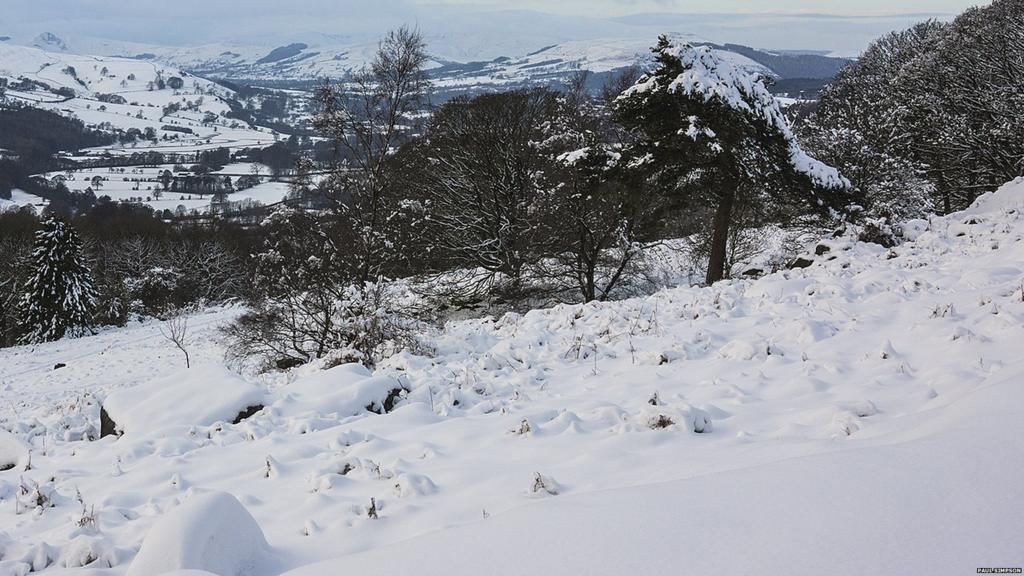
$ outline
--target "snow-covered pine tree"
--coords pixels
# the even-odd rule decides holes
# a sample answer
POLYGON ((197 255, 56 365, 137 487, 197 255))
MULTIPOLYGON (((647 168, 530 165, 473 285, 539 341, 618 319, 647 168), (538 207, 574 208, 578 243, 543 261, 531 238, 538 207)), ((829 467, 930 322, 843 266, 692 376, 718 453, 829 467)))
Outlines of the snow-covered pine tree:
POLYGON ((707 283, 712 283, 724 277, 730 231, 738 214, 754 214, 760 223, 779 222, 796 215, 825 214, 850 202, 849 184, 836 170, 810 157, 798 143, 776 100, 758 75, 733 64, 708 46, 675 45, 663 35, 654 50, 657 65, 617 99, 616 115, 620 122, 638 134, 636 149, 637 165, 684 209, 708 211, 712 214, 709 230, 711 239, 707 283))
POLYGON ((53 213, 44 220, 42 229, 36 233, 34 247, 30 258, 31 273, 24 287, 21 305, 24 329, 23 342, 36 343, 56 340, 68 335, 79 334, 90 326, 92 310, 96 299, 96 292, 90 272, 83 255, 81 241, 71 225, 53 213))

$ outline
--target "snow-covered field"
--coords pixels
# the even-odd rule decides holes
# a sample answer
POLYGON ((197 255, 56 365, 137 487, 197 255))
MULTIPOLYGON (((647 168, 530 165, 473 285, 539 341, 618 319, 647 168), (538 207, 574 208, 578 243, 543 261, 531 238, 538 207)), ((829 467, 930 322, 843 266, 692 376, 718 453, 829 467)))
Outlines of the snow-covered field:
POLYGON ((909 241, 893 250, 839 239, 822 241, 817 264, 752 280, 722 282, 710 288, 679 288, 628 301, 556 308, 496 319, 453 322, 427 339, 432 354, 395 356, 371 375, 358 366, 306 367, 284 374, 238 376, 225 367, 217 329, 239 311, 216 309, 192 317, 192 368, 151 322, 76 340, 0 351, 0 464, 0 529, 0 575, 88 566, 67 574, 158 574, 178 568, 204 569, 217 575, 455 574, 973 574, 978 567, 1024 567, 1024 419, 1024 179, 984 197, 970 211, 905 225, 909 241), (125 434, 97 440, 100 402, 125 434), (396 388, 405 390, 391 412, 378 416, 381 406, 396 388), (260 404, 266 407, 235 425, 236 416, 260 404))
POLYGON ((0 210, 15 209, 24 206, 33 206, 41 208, 46 206, 47 201, 34 195, 29 194, 21 189, 13 189, 10 200, 0 198, 0 210))
MULTIPOLYGON (((167 209, 173 212, 182 206, 187 211, 207 212, 210 208, 212 195, 184 194, 180 192, 163 192, 159 177, 166 170, 174 171, 174 165, 138 166, 119 168, 112 171, 108 168, 89 168, 70 171, 70 180, 67 172, 54 172, 41 175, 48 179, 62 177, 69 190, 79 192, 92 187, 97 198, 108 195, 113 201, 144 204, 160 211, 167 209), (104 180, 99 188, 94 187, 92 181, 97 176, 104 180), (155 192, 161 196, 156 198, 155 192)), ((261 184, 244 190, 233 192, 227 196, 229 201, 253 200, 265 205, 275 204, 284 199, 289 191, 289 183, 280 181, 276 182, 265 181, 261 184)), ((249 175, 252 164, 236 162, 215 173, 233 177, 249 175)), ((29 203, 45 206, 46 201, 18 190, 20 194, 12 195, 12 202, 21 205, 29 203)), ((265 180, 269 180, 270 169, 260 164, 260 173, 265 180)))

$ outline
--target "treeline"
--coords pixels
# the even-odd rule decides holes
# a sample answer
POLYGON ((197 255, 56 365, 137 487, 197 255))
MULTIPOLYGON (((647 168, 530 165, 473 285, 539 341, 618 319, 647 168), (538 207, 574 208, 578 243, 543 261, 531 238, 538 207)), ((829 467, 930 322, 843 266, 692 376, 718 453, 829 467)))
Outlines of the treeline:
POLYGON ((245 298, 249 293, 247 278, 252 276, 250 255, 261 242, 258 228, 247 228, 226 222, 212 222, 201 225, 167 223, 145 205, 99 202, 89 210, 71 218, 51 211, 41 218, 29 209, 0 213, 0 347, 24 342, 53 339, 86 331, 92 326, 121 325, 137 317, 165 317, 179 309, 245 298), (31 317, 29 313, 32 281, 43 270, 53 270, 47 281, 55 291, 70 284, 61 280, 70 274, 62 260, 40 255, 40 242, 52 237, 57 226, 65 238, 74 238, 77 246, 62 246, 69 258, 81 263, 79 271, 92 290, 85 292, 58 294, 60 302, 35 302, 51 312, 47 317, 31 317), (78 318, 82 321, 66 325, 61 318, 78 318), (81 308, 80 313, 67 314, 68 307, 81 308), (40 330, 42 325, 60 330, 40 330))
POLYGON ((12 188, 32 189, 41 187, 38 183, 31 182, 31 175, 49 170, 60 169, 64 165, 53 156, 62 150, 108 145, 116 141, 111 135, 89 129, 79 120, 65 117, 55 113, 31 107, 0 107, 0 150, 5 151, 0 153, 0 198, 10 198, 12 188))
POLYGON ((894 32, 873 43, 857 62, 844 69, 824 91, 816 110, 803 132, 806 145, 820 157, 838 167, 855 185, 884 204, 882 214, 897 218, 922 215, 932 210, 947 213, 965 208, 979 195, 1024 174, 1024 4, 1018 0, 996 0, 987 6, 969 9, 951 22, 926 21, 904 31, 894 32))
POLYGON ((371 363, 403 342, 403 310, 388 299, 387 278, 403 278, 437 310, 447 306, 522 309, 554 302, 606 300, 634 293, 644 273, 643 249, 665 238, 689 237, 703 258, 707 284, 728 277, 737 248, 768 227, 810 231, 852 223, 862 238, 887 244, 899 241, 897 220, 965 208, 977 195, 1022 174, 1023 30, 1020 1, 998 0, 989 7, 969 10, 950 24, 928 22, 881 39, 825 89, 820 105, 803 121, 799 139, 763 80, 722 60, 708 47, 674 46, 664 37, 654 49, 655 66, 641 76, 611 78, 596 96, 583 89, 585 77, 562 93, 539 89, 457 98, 439 107, 421 124, 415 121, 426 91, 421 37, 405 28, 386 37, 372 66, 344 85, 321 87, 314 126, 339 154, 327 179, 303 178, 310 165, 298 170, 293 198, 320 200, 297 205, 327 207, 327 211, 282 210, 269 219, 266 243, 257 256, 251 311, 230 329, 235 353, 289 364, 308 361, 342 349, 345 359, 371 363))

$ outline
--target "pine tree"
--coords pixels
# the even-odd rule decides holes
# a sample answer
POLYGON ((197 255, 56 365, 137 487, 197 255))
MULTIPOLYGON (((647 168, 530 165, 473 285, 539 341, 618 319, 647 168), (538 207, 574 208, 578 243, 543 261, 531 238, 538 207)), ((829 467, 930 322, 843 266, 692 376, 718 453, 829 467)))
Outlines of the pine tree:
POLYGON ((664 35, 654 49, 657 66, 618 98, 616 111, 619 121, 639 135, 634 154, 636 164, 647 169, 651 181, 655 182, 684 209, 709 212, 710 254, 706 282, 712 283, 725 277, 728 242, 737 217, 742 214, 763 224, 811 214, 826 215, 849 202, 848 183, 836 170, 810 157, 799 145, 774 98, 760 77, 723 59, 711 47, 675 46, 664 35))
POLYGON ((34 343, 57 340, 69 334, 79 334, 90 326, 91 314, 97 295, 92 278, 82 252, 82 243, 74 229, 66 221, 52 213, 44 222, 41 230, 36 233, 34 247, 30 258, 32 271, 25 285, 22 300, 22 311, 25 336, 23 342, 34 343))

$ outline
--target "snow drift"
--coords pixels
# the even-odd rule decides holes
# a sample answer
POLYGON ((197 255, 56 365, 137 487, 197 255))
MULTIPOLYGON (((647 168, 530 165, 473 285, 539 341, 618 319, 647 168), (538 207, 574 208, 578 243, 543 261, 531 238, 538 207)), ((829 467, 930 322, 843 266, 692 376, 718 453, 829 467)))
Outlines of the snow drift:
POLYGON ((247 576, 270 573, 272 561, 269 547, 259 526, 241 503, 228 493, 213 492, 193 497, 161 519, 147 534, 142 547, 127 572, 127 576, 155 576, 179 570, 202 570, 222 576, 247 576))
POLYGON ((218 421, 231 422, 248 409, 265 404, 264 392, 238 375, 222 367, 199 367, 180 371, 169 377, 154 380, 137 386, 116 391, 105 399, 103 406, 115 423, 119 431, 135 435, 148 435, 168 428, 211 425, 218 421))

